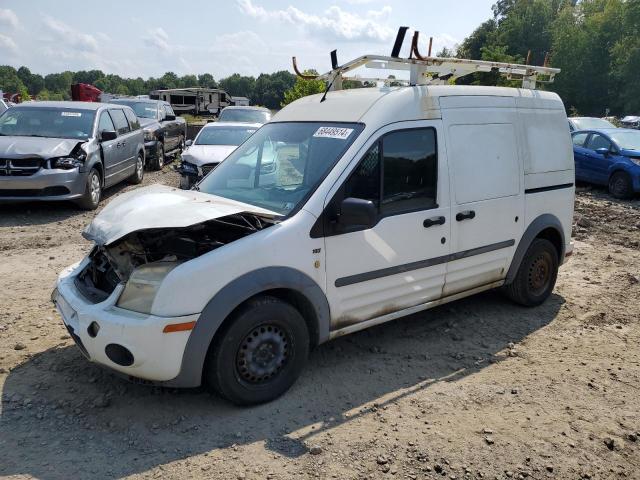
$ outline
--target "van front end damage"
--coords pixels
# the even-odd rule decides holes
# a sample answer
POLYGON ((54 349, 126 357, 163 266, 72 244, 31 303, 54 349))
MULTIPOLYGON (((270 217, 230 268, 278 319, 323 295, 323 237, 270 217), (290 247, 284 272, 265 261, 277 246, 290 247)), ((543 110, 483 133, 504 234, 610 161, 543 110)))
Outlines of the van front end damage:
POLYGON ((274 220, 249 213, 237 213, 186 227, 172 228, 156 228, 132 232, 108 245, 96 245, 89 256, 90 261, 75 279, 75 284, 78 289, 90 302, 97 303, 103 301, 113 292, 118 284, 127 284, 117 306, 146 314, 151 306, 146 302, 137 301, 136 296, 148 297, 154 285, 159 286, 159 281, 174 268, 180 264, 202 255, 274 224, 274 220))
POLYGON ((165 383, 174 379, 180 371, 184 349, 200 314, 192 311, 165 315, 152 309, 154 301, 163 282, 170 281, 169 276, 172 270, 189 261, 278 223, 279 215, 253 206, 197 192, 186 192, 168 187, 153 186, 131 194, 124 194, 115 199, 100 212, 83 234, 96 243, 89 255, 60 274, 52 298, 68 330, 86 357, 95 362, 133 378, 165 383))

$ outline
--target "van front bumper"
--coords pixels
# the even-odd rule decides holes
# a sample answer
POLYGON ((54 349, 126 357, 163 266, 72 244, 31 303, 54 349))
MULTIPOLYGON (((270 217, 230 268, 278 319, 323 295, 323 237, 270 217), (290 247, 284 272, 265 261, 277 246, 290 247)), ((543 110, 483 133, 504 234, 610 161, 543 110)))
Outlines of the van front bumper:
POLYGON ((80 172, 78 168, 67 170, 42 168, 31 176, 8 176, 0 175, 0 201, 35 201, 70 200, 81 197, 84 193, 86 185, 86 173, 80 172))
POLYGON ((62 318, 64 324, 73 339, 85 357, 91 361, 102 365, 127 376, 154 382, 167 382, 177 377, 181 369, 183 354, 191 331, 162 332, 167 325, 193 322, 197 321, 199 314, 177 317, 164 317, 142 314, 117 307, 116 303, 125 285, 118 285, 109 297, 102 302, 94 304, 84 298, 73 282, 76 276, 86 265, 89 260, 85 259, 81 263, 71 266, 60 274, 51 298, 62 318), (130 353, 130 358, 116 353, 125 351, 130 353))

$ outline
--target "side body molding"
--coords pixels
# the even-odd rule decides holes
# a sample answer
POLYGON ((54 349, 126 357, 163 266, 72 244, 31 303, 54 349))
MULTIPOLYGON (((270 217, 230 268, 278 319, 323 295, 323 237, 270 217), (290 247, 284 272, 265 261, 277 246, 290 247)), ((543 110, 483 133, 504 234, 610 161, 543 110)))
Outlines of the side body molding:
POLYGON ((514 280, 521 263, 528 248, 539 233, 548 228, 552 228, 557 231, 561 239, 561 253, 559 257, 560 264, 563 260, 566 246, 565 241, 564 230, 560 221, 555 215, 549 214, 543 214, 538 217, 532 222, 529 225, 522 236, 513 258, 505 280, 505 284, 510 284, 514 280))
POLYGON ((215 334, 224 321, 235 308, 248 299, 262 292, 275 289, 288 289, 293 290, 305 296, 313 308, 317 323, 317 338, 311 339, 318 344, 323 343, 329 339, 330 318, 330 311, 328 302, 324 293, 318 284, 307 275, 298 270, 287 267, 267 267, 248 273, 233 280, 219 291, 206 305, 189 337, 182 360, 181 370, 177 377, 167 382, 163 382, 163 386, 188 387, 196 387, 201 385, 203 369, 209 346, 215 334))

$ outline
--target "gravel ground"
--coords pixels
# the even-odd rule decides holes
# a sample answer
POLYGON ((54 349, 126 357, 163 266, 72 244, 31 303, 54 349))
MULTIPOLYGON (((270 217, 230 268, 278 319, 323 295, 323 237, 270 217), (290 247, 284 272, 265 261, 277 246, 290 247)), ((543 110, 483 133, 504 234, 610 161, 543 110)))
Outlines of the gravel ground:
MULTIPOLYGON (((300 380, 285 396, 267 405, 243 409, 232 406, 204 390, 171 390, 130 384, 87 362, 73 344, 48 298, 58 271, 85 255, 90 246, 79 234, 93 216, 70 205, 0 205, 0 276, 3 280, 0 296, 0 476, 12 478, 156 478, 269 479, 310 478, 344 479, 505 478, 640 478, 640 329, 638 313, 640 262, 640 202, 615 202, 602 191, 582 188, 576 200, 575 255, 561 270, 555 294, 541 308, 525 309, 509 303, 498 293, 490 292, 333 341, 317 348, 300 380)), ((144 183, 177 184, 177 175, 167 166, 163 172, 147 173, 144 183)), ((108 191, 109 198, 134 187, 125 186, 108 191)))

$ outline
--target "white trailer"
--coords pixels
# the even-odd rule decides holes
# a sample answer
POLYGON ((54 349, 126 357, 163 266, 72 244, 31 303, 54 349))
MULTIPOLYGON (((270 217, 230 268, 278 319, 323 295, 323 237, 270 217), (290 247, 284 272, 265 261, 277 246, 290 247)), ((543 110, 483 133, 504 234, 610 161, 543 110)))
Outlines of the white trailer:
POLYGON ((218 115, 223 108, 232 104, 232 97, 223 90, 197 87, 192 88, 155 90, 150 93, 150 98, 169 102, 176 113, 181 114, 185 113, 195 115, 218 115))

